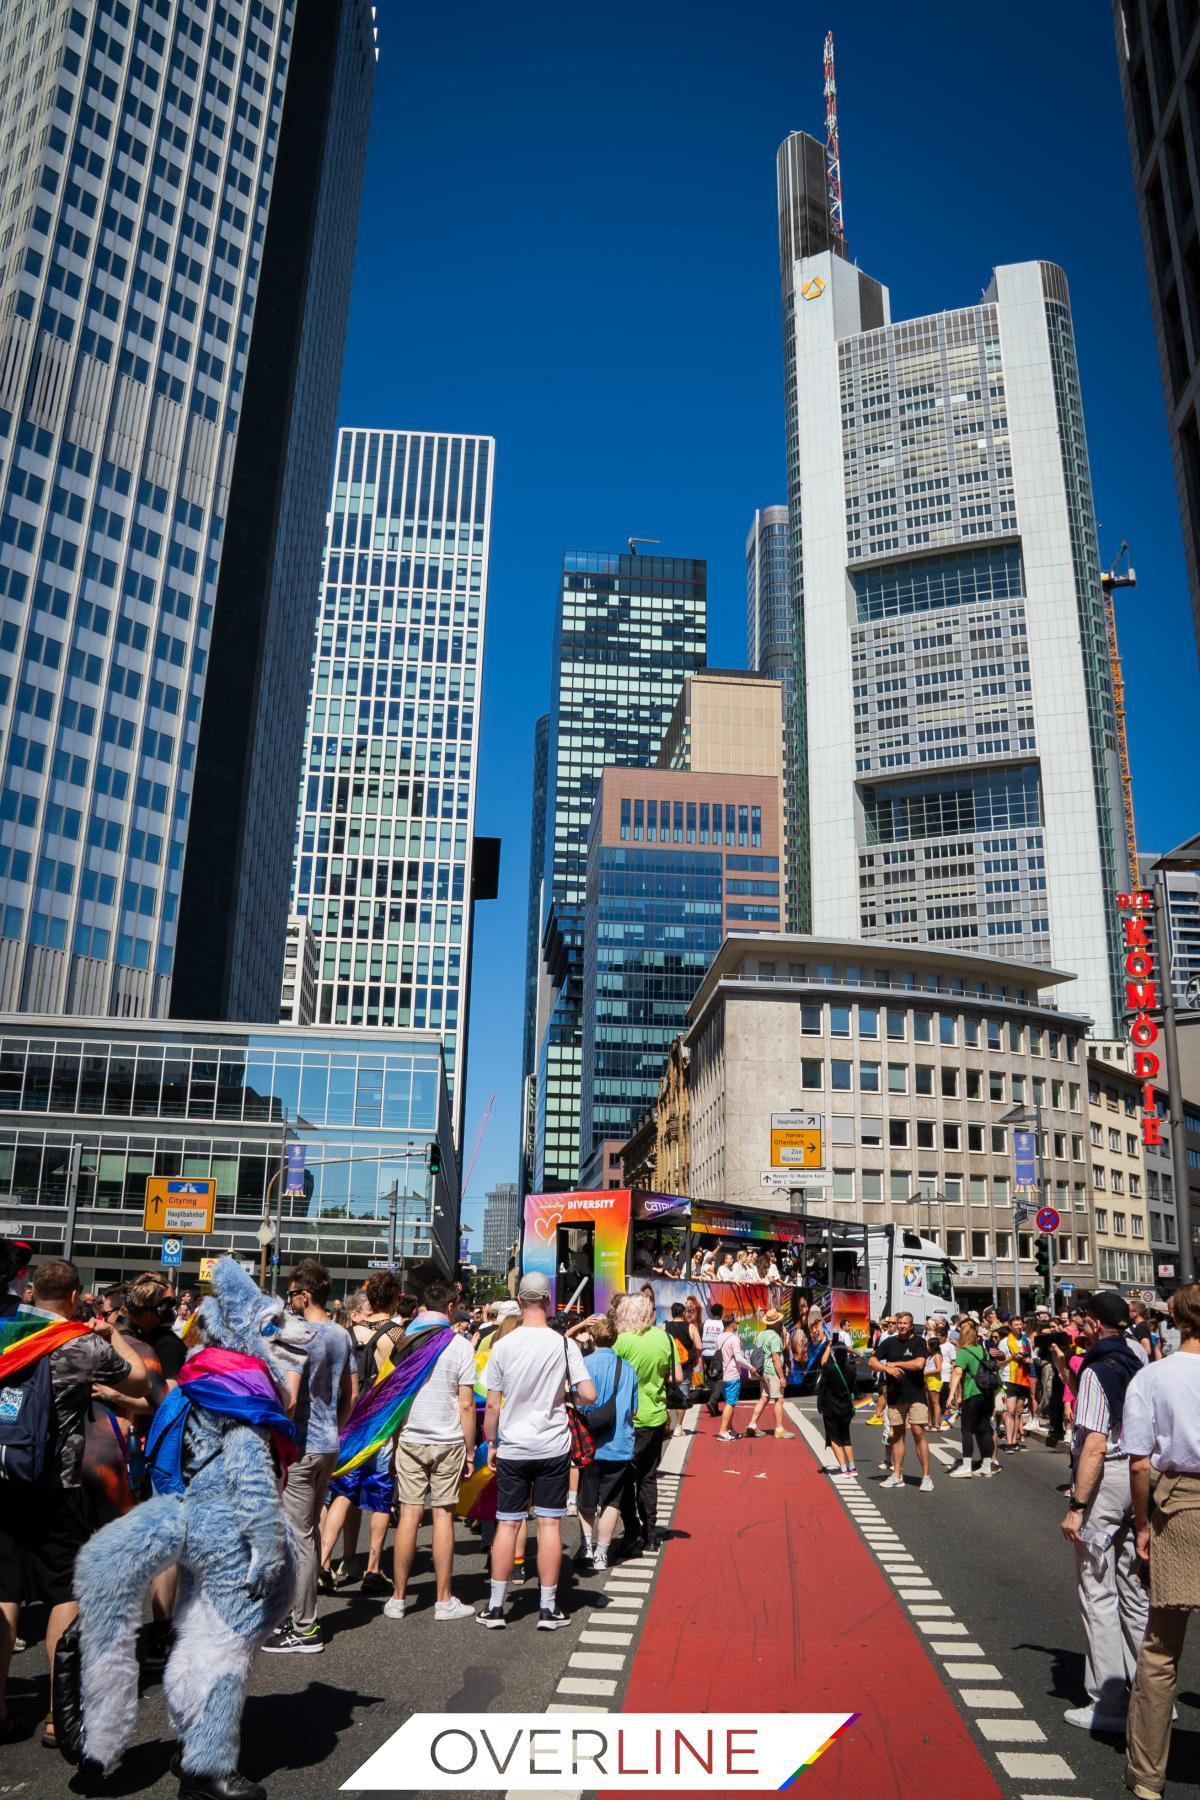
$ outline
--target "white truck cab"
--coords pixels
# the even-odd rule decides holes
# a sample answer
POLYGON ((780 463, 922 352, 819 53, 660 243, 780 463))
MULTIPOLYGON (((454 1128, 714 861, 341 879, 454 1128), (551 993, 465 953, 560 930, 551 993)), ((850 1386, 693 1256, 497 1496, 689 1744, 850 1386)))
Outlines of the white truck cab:
POLYGON ((952 1317, 959 1311, 954 1296, 951 1265, 943 1248, 909 1228, 891 1225, 868 1229, 871 1317, 877 1321, 896 1312, 910 1312, 918 1330, 937 1316, 952 1317))

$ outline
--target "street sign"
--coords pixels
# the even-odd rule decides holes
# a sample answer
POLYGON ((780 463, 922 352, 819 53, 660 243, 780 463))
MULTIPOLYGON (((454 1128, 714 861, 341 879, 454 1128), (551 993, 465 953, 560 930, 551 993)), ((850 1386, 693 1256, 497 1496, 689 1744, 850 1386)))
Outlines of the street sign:
POLYGON ((1013 1208, 1013 1215, 1015 1223, 1019 1225, 1027 1221, 1030 1215, 1030 1209, 1024 1205, 1018 1204, 1013 1208))
POLYGON ((390 1263, 385 1259, 368 1259, 366 1265, 369 1270, 380 1271, 386 1271, 390 1269, 390 1263))
POLYGON ((256 1232, 256 1240, 260 1247, 264 1247, 273 1241, 275 1234, 274 1228, 271 1224, 264 1222, 256 1232))
POLYGON ((773 1168, 797 1172, 826 1173, 823 1115, 803 1112, 781 1112, 770 1115, 770 1161, 773 1168))
POLYGON ((1058 1282, 1059 1291, 1064 1295, 1067 1296, 1073 1295, 1076 1290, 1076 1285, 1074 1281, 1067 1280, 1058 1282))
POLYGON ((162 1267, 180 1267, 182 1260, 182 1241, 176 1237, 167 1237, 162 1242, 160 1258, 162 1267))
POLYGON ((217 1181, 211 1178, 180 1178, 160 1176, 149 1176, 146 1183, 143 1229, 148 1232, 162 1232, 170 1234, 206 1234, 212 1231, 217 1181))
POLYGON ((1060 1215, 1053 1207, 1044 1207, 1038 1211, 1035 1222, 1040 1233, 1051 1235, 1057 1231, 1061 1222, 1060 1215))
POLYGON ((794 1190, 823 1187, 828 1185, 829 1175, 827 1171, 802 1169, 784 1166, 760 1172, 760 1187, 765 1189, 794 1190))
POLYGON ((201 1283, 211 1283, 213 1271, 218 1258, 211 1256, 199 1258, 199 1279, 201 1283))
POLYGON ((302 1194, 304 1190, 304 1182, 307 1145, 302 1142, 289 1142, 286 1147, 286 1191, 290 1194, 302 1194))
POLYGON ((1157 1273, 1160 1278, 1170 1278, 1174 1276, 1176 1271, 1174 1263, 1166 1262, 1157 1265, 1157 1273))

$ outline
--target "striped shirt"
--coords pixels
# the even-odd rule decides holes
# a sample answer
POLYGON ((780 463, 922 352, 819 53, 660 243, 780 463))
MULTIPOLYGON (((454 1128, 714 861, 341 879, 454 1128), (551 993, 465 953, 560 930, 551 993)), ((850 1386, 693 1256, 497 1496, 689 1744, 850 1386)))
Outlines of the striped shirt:
MULTIPOLYGON (((1119 1432, 1114 1435, 1108 1402, 1094 1368, 1090 1367, 1083 1370, 1075 1403, 1072 1449, 1073 1455, 1078 1455, 1089 1432, 1103 1433, 1106 1439, 1105 1460, 1123 1459, 1128 1454, 1121 1448, 1119 1432)), ((1144 1363, 1146 1355, 1133 1340, 1129 1340, 1140 1353, 1144 1363)))

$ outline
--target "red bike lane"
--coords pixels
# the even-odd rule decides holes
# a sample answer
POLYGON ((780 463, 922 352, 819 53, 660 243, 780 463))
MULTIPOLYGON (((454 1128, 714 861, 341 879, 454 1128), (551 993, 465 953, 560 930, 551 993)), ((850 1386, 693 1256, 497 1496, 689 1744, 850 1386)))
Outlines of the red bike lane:
POLYGON ((782 1711, 847 1711, 860 1716, 802 1775, 804 1800, 904 1800, 950 1781, 974 1800, 999 1800, 1002 1791, 949 1696, 930 1654, 807 1447, 799 1437, 718 1443, 706 1419, 692 1441, 668 1544, 664 1549, 620 1711, 662 1714, 709 1711, 754 1715, 782 1711))

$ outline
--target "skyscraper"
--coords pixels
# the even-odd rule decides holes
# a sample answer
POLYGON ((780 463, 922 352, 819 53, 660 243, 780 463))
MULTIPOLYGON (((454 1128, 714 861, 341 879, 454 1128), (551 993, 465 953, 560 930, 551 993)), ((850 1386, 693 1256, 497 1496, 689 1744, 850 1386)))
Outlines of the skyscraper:
POLYGON ((569 1186, 578 1178, 583 934, 588 834, 600 771, 608 764, 650 765, 655 760, 685 676, 705 662, 707 639, 707 567, 703 561, 659 556, 568 552, 564 559, 554 643, 547 784, 542 950, 554 994, 538 1051, 534 1184, 539 1191, 569 1186))
POLYGON ((298 766, 326 461, 332 439, 375 64, 369 0, 313 5, 134 1, 119 7, 4 7, 0 23, 0 729, 6 752, 0 784, 0 1008, 60 1012, 273 1020, 279 1001, 292 817, 287 798, 298 766))
POLYGON ((789 929, 797 929, 802 896, 806 887, 797 847, 805 840, 801 801, 804 791, 803 770, 790 767, 804 738, 798 715, 799 690, 797 680, 799 618, 793 603, 790 569, 788 508, 782 504, 756 510, 746 541, 747 616, 747 661, 749 668, 783 683, 783 728, 787 771, 784 794, 787 823, 786 841, 785 914, 789 929))
POLYGON ((520 1205, 517 1184, 503 1181, 486 1194, 483 1228, 482 1265, 484 1270, 501 1274, 506 1270, 509 1256, 520 1237, 520 1205))
POLYGON ((1151 6, 1136 0, 1113 0, 1117 55, 1182 526, 1195 630, 1200 642, 1200 256, 1196 248, 1196 221, 1200 213, 1195 58, 1200 17, 1192 0, 1158 0, 1151 6))
POLYGON ((589 841, 582 982, 580 1183, 589 1189, 622 1183, 620 1150, 656 1096, 672 1042, 686 1028, 689 1005, 728 933, 782 930, 782 683, 744 672, 704 671, 686 679, 655 768, 607 767, 597 788, 589 841))
POLYGON ((471 941, 478 707, 485 624, 494 444, 485 437, 344 427, 338 438, 315 642, 296 842, 293 912, 307 918, 318 944, 317 1022, 436 1030, 442 1034, 457 1142, 461 1142, 463 1056, 471 941))
POLYGON ((527 906, 523 1041, 522 1046, 522 1096, 520 1116, 520 1145, 518 1161, 518 1186, 521 1197, 530 1189, 534 1162, 536 1130, 536 1065, 539 1037, 539 994, 544 994, 546 985, 540 947, 545 845, 548 757, 550 716, 544 713, 535 724, 527 906))
POLYGON ((1109 1036, 1122 1001, 1114 893, 1127 881, 1116 730, 1089 468, 1066 277, 1052 264, 1000 266, 981 303, 893 325, 887 291, 830 249, 798 255, 784 280, 789 393, 795 396, 794 454, 788 456, 793 587, 801 609, 811 930, 822 934, 943 942, 1076 973, 1071 1002, 1109 1036))

